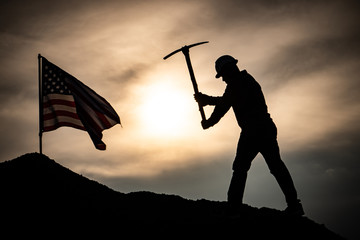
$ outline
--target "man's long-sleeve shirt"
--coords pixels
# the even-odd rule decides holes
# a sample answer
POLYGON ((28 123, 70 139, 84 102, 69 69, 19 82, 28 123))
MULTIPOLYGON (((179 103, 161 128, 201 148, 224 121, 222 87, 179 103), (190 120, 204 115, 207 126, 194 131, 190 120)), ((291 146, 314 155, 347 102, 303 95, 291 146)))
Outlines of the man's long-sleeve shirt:
POLYGON ((212 114, 208 120, 211 126, 215 125, 226 113, 232 107, 239 125, 243 131, 250 131, 268 123, 271 119, 267 109, 265 99, 260 86, 256 80, 244 70, 239 73, 238 78, 228 83, 223 96, 219 97, 211 97, 210 101, 210 105, 215 105, 215 108, 212 114))

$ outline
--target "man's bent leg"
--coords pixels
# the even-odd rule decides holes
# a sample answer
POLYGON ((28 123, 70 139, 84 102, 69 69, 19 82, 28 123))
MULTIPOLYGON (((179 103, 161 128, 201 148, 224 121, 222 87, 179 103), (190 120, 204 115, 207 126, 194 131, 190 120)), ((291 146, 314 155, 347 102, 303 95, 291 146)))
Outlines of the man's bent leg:
POLYGON ((233 168, 233 173, 228 192, 228 200, 229 204, 234 206, 242 204, 245 187, 247 177, 247 173, 250 168, 252 160, 254 159, 258 152, 256 145, 252 139, 242 135, 240 138, 238 143, 236 156, 233 165, 232 170, 233 168))
POLYGON ((227 195, 229 204, 235 206, 233 205, 238 205, 242 204, 245 187, 247 176, 247 172, 243 171, 234 171, 232 176, 229 188, 227 195))

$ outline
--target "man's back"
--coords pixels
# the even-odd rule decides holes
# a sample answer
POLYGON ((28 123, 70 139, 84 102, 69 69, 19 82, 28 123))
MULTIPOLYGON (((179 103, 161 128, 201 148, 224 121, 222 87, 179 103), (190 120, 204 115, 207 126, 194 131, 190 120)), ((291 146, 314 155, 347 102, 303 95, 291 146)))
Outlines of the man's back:
POLYGON ((223 98, 224 103, 232 106, 237 120, 240 127, 244 130, 248 128, 261 123, 270 119, 270 115, 268 114, 266 102, 260 86, 256 80, 245 70, 239 72, 239 76, 228 84, 224 93, 223 98))

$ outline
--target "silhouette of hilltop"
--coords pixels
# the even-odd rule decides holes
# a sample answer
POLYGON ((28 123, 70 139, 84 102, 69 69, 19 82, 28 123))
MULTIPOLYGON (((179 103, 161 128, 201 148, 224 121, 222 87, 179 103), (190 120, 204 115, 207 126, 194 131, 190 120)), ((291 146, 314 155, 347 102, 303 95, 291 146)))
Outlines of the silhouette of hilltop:
POLYGON ((322 225, 304 217, 292 217, 284 215, 282 211, 266 208, 255 208, 248 205, 241 214, 228 214, 226 202, 211 201, 203 199, 199 200, 188 200, 176 195, 158 194, 150 192, 134 192, 125 194, 113 190, 104 185, 80 175, 62 166, 46 156, 35 153, 29 153, 15 159, 0 163, 0 198, 1 226, 14 236, 26 232, 26 236, 38 236, 50 231, 52 237, 60 235, 75 234, 83 237, 95 234, 116 234, 120 236, 131 236, 131 238, 142 236, 164 238, 205 238, 218 236, 222 238, 229 236, 245 239, 344 239, 322 225))

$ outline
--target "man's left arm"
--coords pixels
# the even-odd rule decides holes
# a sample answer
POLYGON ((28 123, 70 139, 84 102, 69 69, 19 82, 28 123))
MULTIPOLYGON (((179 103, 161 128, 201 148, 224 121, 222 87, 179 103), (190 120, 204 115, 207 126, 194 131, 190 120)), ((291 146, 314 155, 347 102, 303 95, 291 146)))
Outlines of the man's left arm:
POLYGON ((213 112, 209 118, 210 119, 204 120, 201 122, 203 129, 206 129, 213 126, 218 123, 223 116, 227 113, 231 106, 230 96, 231 96, 230 90, 227 88, 223 96, 218 98, 217 101, 218 101, 217 104, 216 104, 213 112))

